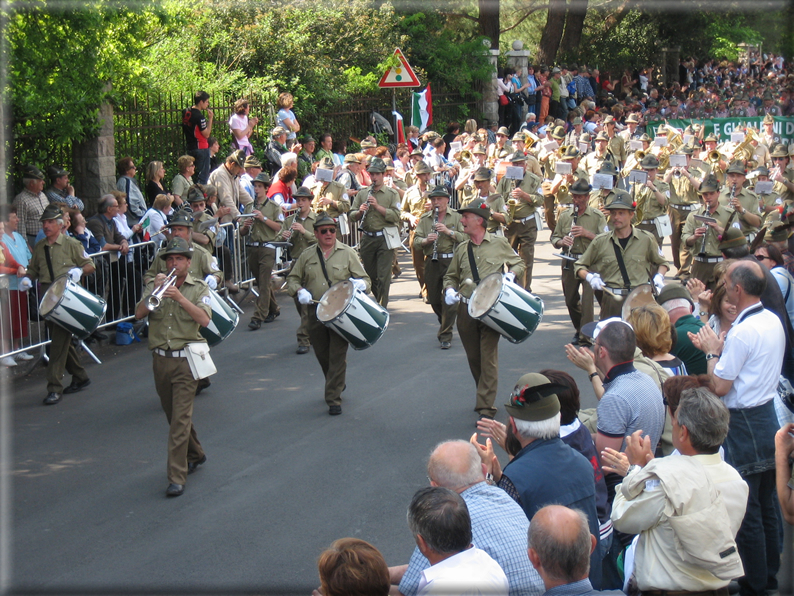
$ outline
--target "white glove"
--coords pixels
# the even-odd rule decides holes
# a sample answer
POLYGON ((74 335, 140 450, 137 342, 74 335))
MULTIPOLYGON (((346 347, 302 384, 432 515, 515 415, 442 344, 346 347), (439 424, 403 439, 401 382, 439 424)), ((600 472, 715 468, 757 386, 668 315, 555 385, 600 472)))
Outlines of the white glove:
POLYGON ((311 304, 312 300, 312 295, 309 291, 304 288, 300 288, 297 293, 297 298, 299 303, 306 305, 311 304))
POLYGON ((454 305, 460 301, 460 294, 452 288, 450 287, 445 290, 445 303, 450 306, 454 305))
POLYGON ((362 292, 366 292, 366 284, 362 279, 354 278, 349 278, 352 283, 354 287, 354 289, 362 292))
POLYGON ((81 268, 76 267, 69 270, 68 274, 74 283, 79 283, 81 279, 83 272, 81 268))
POLYGON ((215 276, 211 274, 210 274, 208 275, 207 275, 204 281, 212 290, 216 290, 217 286, 217 280, 215 276))
POLYGON ((510 272, 505 273, 504 275, 504 279, 509 282, 514 283, 515 283, 515 273, 508 271, 510 272))
POLYGON ((24 277, 19 280, 18 285, 18 289, 23 292, 27 291, 32 288, 33 284, 29 277, 24 277))
POLYGON ((660 291, 664 288, 664 277, 661 273, 657 273, 653 278, 653 282, 657 290, 660 291))
POLYGON ((601 290, 606 286, 598 273, 589 272, 586 276, 586 280, 591 286, 595 291, 601 290))

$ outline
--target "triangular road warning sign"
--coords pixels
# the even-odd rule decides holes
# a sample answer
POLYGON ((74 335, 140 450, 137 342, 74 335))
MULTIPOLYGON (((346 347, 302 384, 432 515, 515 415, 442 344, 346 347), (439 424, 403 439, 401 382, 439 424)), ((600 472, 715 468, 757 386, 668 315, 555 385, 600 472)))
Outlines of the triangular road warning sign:
POLYGON ((410 87, 417 87, 421 85, 414 72, 399 48, 394 51, 394 56, 398 58, 401 64, 398 66, 390 68, 383 76, 378 84, 379 88, 410 87))

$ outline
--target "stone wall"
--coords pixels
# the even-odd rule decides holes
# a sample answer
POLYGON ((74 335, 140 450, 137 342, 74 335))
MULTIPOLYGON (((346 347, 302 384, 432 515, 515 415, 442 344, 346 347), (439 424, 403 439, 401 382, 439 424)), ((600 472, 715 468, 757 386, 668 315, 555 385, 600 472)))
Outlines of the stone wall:
POLYGON ((85 213, 89 215, 95 212, 98 199, 116 188, 116 162, 114 136, 113 109, 110 104, 104 104, 101 108, 98 116, 100 127, 97 136, 74 145, 72 150, 73 158, 73 169, 70 178, 75 185, 75 194, 84 202, 86 209, 85 213))

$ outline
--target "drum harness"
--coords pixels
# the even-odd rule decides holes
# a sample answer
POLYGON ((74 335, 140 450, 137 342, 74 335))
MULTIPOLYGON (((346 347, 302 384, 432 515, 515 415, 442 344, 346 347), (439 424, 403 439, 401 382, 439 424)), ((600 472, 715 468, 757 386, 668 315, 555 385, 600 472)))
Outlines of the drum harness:
MULTIPOLYGON (((467 250, 470 267, 472 271, 472 277, 475 284, 477 285, 480 283, 480 279, 474 255, 471 241, 469 241, 467 246, 467 250)), ((461 297, 461 301, 465 304, 469 303, 469 298, 461 297)))

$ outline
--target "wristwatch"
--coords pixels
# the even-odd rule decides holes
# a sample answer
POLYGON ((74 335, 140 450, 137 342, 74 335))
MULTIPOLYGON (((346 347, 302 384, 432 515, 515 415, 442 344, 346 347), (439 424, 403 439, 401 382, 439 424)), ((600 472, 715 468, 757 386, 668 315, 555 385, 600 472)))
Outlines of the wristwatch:
POLYGON ((636 471, 641 469, 641 466, 635 464, 628 467, 626 475, 627 476, 636 471))
POLYGON ((707 361, 715 358, 720 358, 720 354, 710 353, 706 355, 706 359, 707 361))

